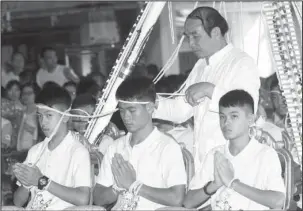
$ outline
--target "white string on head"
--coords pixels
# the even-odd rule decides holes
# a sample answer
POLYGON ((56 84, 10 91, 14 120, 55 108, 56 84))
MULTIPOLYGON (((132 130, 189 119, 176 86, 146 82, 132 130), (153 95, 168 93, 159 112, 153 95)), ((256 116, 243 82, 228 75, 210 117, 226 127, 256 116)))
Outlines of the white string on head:
POLYGON ((111 111, 97 115, 89 115, 86 111, 79 109, 69 109, 64 112, 58 110, 50 107, 43 104, 37 104, 37 107, 40 108, 46 109, 60 114, 65 116, 74 117, 85 118, 89 117, 90 118, 98 118, 106 116, 113 113, 117 111, 119 109, 115 109, 111 111), (71 114, 70 111, 77 111, 77 110, 85 113, 87 115, 71 114))
POLYGON ((122 100, 118 100, 118 102, 130 104, 148 104, 152 102, 144 101, 130 101, 122 100))

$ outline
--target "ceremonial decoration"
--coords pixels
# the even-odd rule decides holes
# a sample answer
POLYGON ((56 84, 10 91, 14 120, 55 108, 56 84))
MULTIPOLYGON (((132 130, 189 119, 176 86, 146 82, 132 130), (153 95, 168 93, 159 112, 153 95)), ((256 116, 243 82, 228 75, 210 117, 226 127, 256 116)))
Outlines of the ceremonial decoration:
POLYGON ((272 2, 264 4, 264 11, 267 23, 274 58, 276 65, 276 71, 280 87, 283 91, 283 95, 286 99, 288 109, 291 128, 286 128, 292 137, 294 146, 297 152, 298 159, 302 164, 302 90, 302 67, 300 51, 296 35, 294 23, 291 8, 291 4, 288 2, 272 2))

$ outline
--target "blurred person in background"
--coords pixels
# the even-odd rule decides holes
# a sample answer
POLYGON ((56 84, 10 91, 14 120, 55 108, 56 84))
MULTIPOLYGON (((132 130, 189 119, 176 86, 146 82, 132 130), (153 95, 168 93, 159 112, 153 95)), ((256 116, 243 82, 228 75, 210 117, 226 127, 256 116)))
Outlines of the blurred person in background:
POLYGON ((69 81, 74 81, 72 82, 78 83, 79 82, 79 78, 72 69, 63 65, 58 64, 58 60, 56 52, 54 48, 48 47, 46 47, 42 49, 41 56, 41 65, 42 65, 38 71, 36 77, 36 81, 39 86, 39 87, 43 87, 44 83, 48 81, 52 81, 58 83, 61 87, 65 83, 69 81))
POLYGON ((20 129, 18 134, 17 147, 17 151, 26 151, 36 144, 38 140, 39 128, 38 124, 37 109, 35 102, 35 97, 39 94, 40 90, 40 89, 37 84, 31 83, 25 83, 21 88, 21 100, 25 107, 25 109, 23 117, 21 122, 20 129))
POLYGON ((63 87, 70 95, 72 100, 72 101, 76 98, 77 88, 77 84, 71 81, 67 82, 63 85, 63 87))
POLYGON ((98 85, 102 90, 106 82, 106 78, 101 72, 97 71, 93 71, 89 76, 92 80, 94 80, 97 85, 98 85))
POLYGON ((9 81, 14 80, 20 81, 19 80, 21 79, 19 77, 20 73, 24 71, 25 61, 25 59, 22 53, 18 52, 15 52, 12 56, 11 62, 6 64, 2 69, 1 82, 1 86, 6 87, 9 81))
POLYGON ((17 143, 18 133, 24 110, 24 107, 20 101, 20 84, 18 81, 14 80, 14 81, 9 81, 6 87, 6 98, 2 98, 1 101, 1 116, 11 122, 13 129, 11 140, 11 148, 15 148, 17 143))

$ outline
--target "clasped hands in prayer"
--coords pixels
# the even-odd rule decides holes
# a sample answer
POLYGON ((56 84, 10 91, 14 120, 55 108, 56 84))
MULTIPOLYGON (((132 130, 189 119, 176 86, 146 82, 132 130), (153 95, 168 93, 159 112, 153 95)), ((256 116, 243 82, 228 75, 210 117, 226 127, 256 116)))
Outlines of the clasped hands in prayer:
POLYGON ((24 186, 28 187, 33 186, 37 186, 39 178, 43 176, 41 172, 37 166, 32 166, 21 163, 16 163, 13 167, 13 172, 19 182, 24 186))
POLYGON ((205 97, 212 98, 213 91, 215 86, 214 85, 214 84, 207 82, 198 82, 200 83, 196 83, 188 87, 188 88, 185 93, 186 102, 187 102, 193 107, 197 105, 204 100, 205 97))
POLYGON ((122 188, 128 190, 132 184, 136 181, 136 173, 132 165, 122 157, 122 155, 115 153, 114 157, 112 159, 111 169, 113 174, 116 185, 120 188, 122 188))
POLYGON ((231 184, 230 183, 234 178, 234 171, 233 166, 229 160, 221 153, 219 152, 215 152, 214 157, 214 183, 218 189, 223 185, 227 187, 231 184))

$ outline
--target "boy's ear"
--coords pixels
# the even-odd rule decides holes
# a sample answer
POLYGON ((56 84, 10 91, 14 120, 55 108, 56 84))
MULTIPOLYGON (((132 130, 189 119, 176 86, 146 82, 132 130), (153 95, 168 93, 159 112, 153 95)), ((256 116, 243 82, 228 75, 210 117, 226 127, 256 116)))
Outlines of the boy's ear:
POLYGON ((146 107, 147 111, 151 114, 153 113, 156 108, 156 104, 151 102, 147 104, 146 107))
POLYGON ((255 122, 256 118, 255 114, 252 113, 248 115, 249 125, 250 126, 252 126, 255 122))
POLYGON ((63 123, 67 123, 69 121, 70 117, 68 116, 64 116, 62 120, 63 123))

